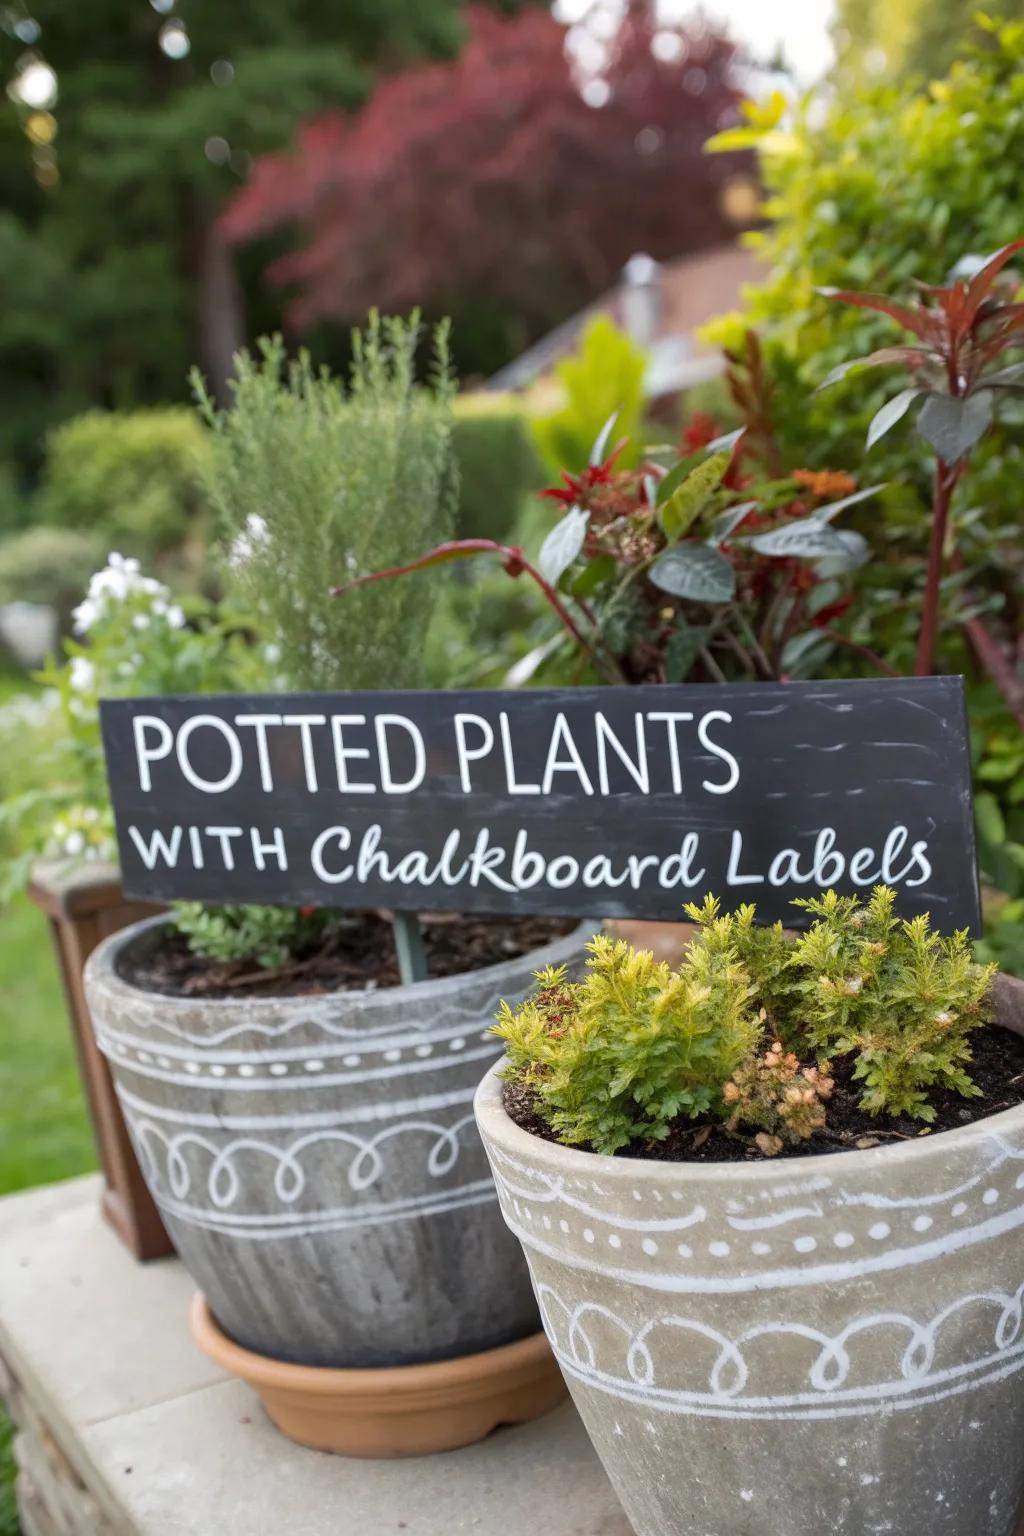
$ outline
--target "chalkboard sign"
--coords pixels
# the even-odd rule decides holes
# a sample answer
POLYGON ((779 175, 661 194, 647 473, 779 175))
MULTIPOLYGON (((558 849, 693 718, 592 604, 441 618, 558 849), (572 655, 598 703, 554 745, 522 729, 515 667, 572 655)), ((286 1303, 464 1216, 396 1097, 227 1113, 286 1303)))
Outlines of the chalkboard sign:
POLYGON ((818 683, 150 698, 103 702, 102 726, 127 896, 410 910, 678 918, 684 902, 714 891, 728 907, 754 899, 763 919, 799 920, 790 899, 828 887, 865 892, 880 881, 896 887, 904 916, 929 909, 941 927, 977 926, 979 910, 962 679, 932 678, 818 683))

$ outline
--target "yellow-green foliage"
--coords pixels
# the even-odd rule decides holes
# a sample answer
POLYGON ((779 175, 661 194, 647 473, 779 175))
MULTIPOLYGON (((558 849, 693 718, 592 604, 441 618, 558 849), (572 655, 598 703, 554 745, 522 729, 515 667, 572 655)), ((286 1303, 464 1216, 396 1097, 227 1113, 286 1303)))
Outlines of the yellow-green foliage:
POLYGON ((565 1144, 585 1144, 609 1154, 638 1138, 663 1138, 675 1117, 722 1113, 722 1086, 756 1045, 760 1029, 746 973, 732 954, 695 944, 676 971, 620 940, 598 935, 591 943, 587 974, 581 982, 568 982, 564 967, 539 974, 539 993, 515 1011, 503 1002, 495 1032, 506 1042, 511 1076, 535 1089, 541 1113, 565 1144))
POLYGON ((792 939, 784 930, 781 922, 759 926, 756 921, 756 906, 750 903, 741 904, 735 912, 721 915, 719 899, 710 895, 700 907, 690 902, 685 907, 686 915, 701 928, 701 944, 713 952, 731 952, 755 983, 759 1006, 764 1010, 765 1034, 780 1036, 785 1044, 800 1045, 799 1028, 795 1026, 793 1005, 798 993, 798 980, 792 968, 792 939))
POLYGON ((583 332, 579 352, 557 364, 556 372, 565 394, 565 404, 551 415, 532 419, 533 439, 549 473, 555 477, 564 469, 577 474, 587 466, 592 447, 611 414, 617 416, 609 447, 622 437, 629 440, 617 463, 623 468, 638 462, 642 439, 640 429, 643 406, 643 381, 646 369, 646 356, 639 346, 607 316, 601 315, 592 320, 583 332))
POLYGON ((975 964, 965 929, 945 938, 931 931, 926 914, 905 922, 894 915, 895 892, 877 886, 866 906, 831 892, 799 904, 819 919, 796 943, 793 958, 803 1000, 803 1022, 809 1042, 825 1054, 855 1055, 854 1077, 865 1085, 860 1106, 872 1114, 910 1115, 928 1122, 936 1117, 927 1095, 932 1087, 951 1089, 966 1097, 980 1093, 965 1069, 971 1058, 969 1035, 984 1019, 984 1004, 996 967, 975 964))
POLYGON ((586 978, 571 982, 564 968, 541 972, 537 994, 515 1010, 503 1002, 495 1031, 507 1045, 507 1077, 533 1091, 537 1111, 564 1144, 585 1144, 611 1154, 634 1140, 663 1138, 676 1118, 719 1120, 728 1130, 753 1129, 760 1149, 768 1155, 821 1129, 833 1087, 831 1058, 853 1058, 853 1079, 864 1085, 859 1104, 867 1113, 935 1119, 928 1091, 942 1087, 970 1097, 979 1092, 967 1073, 971 1032, 985 1021, 985 1001, 996 967, 975 964, 965 931, 946 938, 931 931, 927 915, 904 921, 894 915, 895 892, 879 885, 867 904, 831 893, 797 903, 816 919, 802 937, 775 926, 757 928, 752 904, 722 917, 716 898, 685 909, 701 930, 676 969, 605 935, 592 940, 586 978))

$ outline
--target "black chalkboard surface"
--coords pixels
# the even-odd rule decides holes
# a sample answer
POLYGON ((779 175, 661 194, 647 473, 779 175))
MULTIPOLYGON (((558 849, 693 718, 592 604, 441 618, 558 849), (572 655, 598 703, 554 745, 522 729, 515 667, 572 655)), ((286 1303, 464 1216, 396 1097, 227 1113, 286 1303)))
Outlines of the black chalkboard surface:
POLYGON ((938 925, 978 927, 979 909, 962 679, 931 678, 823 683, 149 698, 103 702, 102 725, 126 892, 129 897, 419 910, 677 918, 684 902, 714 891, 728 908, 754 899, 760 918, 800 922, 790 899, 831 886, 850 893, 882 881, 896 887, 903 916, 929 909, 938 925))

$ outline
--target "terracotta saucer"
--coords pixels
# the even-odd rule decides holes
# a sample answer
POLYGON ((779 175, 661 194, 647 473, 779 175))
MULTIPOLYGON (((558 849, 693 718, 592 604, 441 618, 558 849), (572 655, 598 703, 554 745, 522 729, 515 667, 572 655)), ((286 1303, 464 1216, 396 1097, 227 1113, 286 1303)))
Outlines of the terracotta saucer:
POLYGON ((302 1366, 259 1355, 232 1342, 218 1326, 202 1294, 196 1292, 191 1307, 192 1338, 208 1357, 255 1389, 272 1421, 284 1435, 305 1446, 349 1456, 381 1458, 420 1455, 456 1449, 480 1440, 499 1425, 530 1421, 557 1406, 567 1391, 543 1332, 498 1348, 455 1359, 418 1365, 375 1369, 351 1369, 302 1366))

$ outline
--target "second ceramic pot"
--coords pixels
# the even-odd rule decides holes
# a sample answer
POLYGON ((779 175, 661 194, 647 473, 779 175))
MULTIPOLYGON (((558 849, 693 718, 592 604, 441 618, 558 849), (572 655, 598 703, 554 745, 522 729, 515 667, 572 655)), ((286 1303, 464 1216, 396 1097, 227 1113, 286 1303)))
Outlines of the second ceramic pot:
POLYGON ((201 1000, 146 993, 119 975, 120 958, 165 918, 126 929, 102 943, 87 963, 85 985, 98 1042, 107 1057, 136 1154, 175 1246, 226 1333, 249 1351, 303 1364, 355 1368, 414 1364, 484 1351, 519 1340, 539 1328, 538 1315, 518 1245, 503 1224, 471 1109, 475 1086, 502 1046, 488 1031, 502 997, 521 998, 531 988, 533 972, 546 964, 581 965, 589 926, 513 960, 462 975, 387 989, 290 998, 201 1000))
MULTIPOLYGON (((1024 1104, 958 1129, 869 1150, 736 1164, 670 1163, 568 1149, 524 1132, 505 1112, 498 1066, 477 1092, 477 1118, 495 1173, 505 1218, 525 1248, 549 1338, 581 1416, 638 1536, 1009 1536, 1016 1530, 1024 1477, 1024 1104)), ((999 1022, 1024 1033, 1024 985, 999 977, 996 999, 999 1022)))

